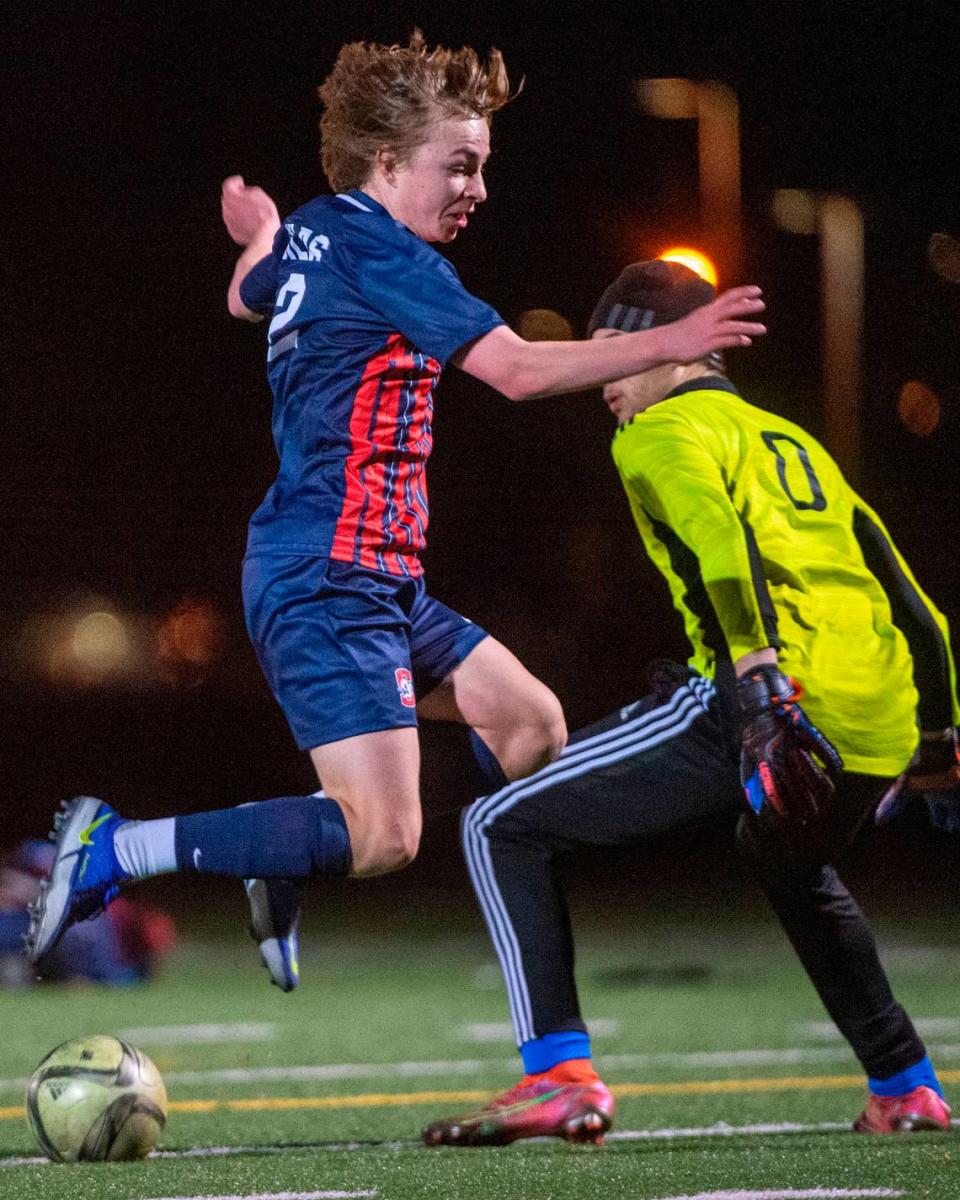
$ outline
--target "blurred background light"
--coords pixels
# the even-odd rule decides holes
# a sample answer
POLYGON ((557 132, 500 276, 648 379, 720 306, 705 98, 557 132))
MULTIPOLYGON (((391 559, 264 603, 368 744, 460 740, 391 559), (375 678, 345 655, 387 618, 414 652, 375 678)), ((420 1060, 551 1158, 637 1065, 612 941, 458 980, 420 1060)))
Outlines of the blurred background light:
POLYGON ((949 282, 955 283, 960 282, 960 241, 945 233, 935 232, 929 239, 927 250, 928 261, 932 269, 941 277, 949 282))
POLYGON ((66 608, 58 612, 34 613, 23 627, 22 644, 27 653, 27 670, 40 674, 55 685, 85 689, 128 683, 130 678, 140 673, 142 666, 136 632, 128 621, 102 605, 100 600, 100 606, 78 610, 66 608))
POLYGON ((126 664, 130 653, 130 640, 123 622, 114 614, 108 611, 94 611, 83 616, 74 624, 69 643, 70 650, 78 665, 83 669, 102 675, 114 673, 126 664))
POLYGON ((743 260, 741 198, 740 110, 736 92, 727 84, 714 80, 697 83, 688 79, 668 77, 638 80, 636 90, 641 108, 652 117, 671 119, 695 119, 697 124, 698 174, 701 234, 713 254, 723 265, 725 275, 731 278, 740 278, 743 260))
POLYGON ((683 119, 696 118, 698 114, 698 102, 697 85, 690 80, 682 78, 640 79, 637 84, 637 95, 641 106, 647 114, 655 117, 669 119, 683 119))
POLYGON ((854 487, 859 486, 861 470, 861 348, 863 336, 865 263, 864 219, 859 206, 852 198, 839 194, 823 196, 817 207, 820 261, 823 328, 823 366, 824 412, 826 444, 854 487))
POLYGON ((224 619, 213 601, 203 596, 185 595, 161 621, 157 630, 157 651, 161 675, 165 681, 176 686, 197 687, 205 678, 209 667, 219 655, 224 641, 224 619))
POLYGON ((811 235, 817 232, 817 197, 812 193, 799 189, 779 189, 773 193, 771 208, 774 221, 780 229, 794 234, 811 235))
POLYGON ((716 286, 718 281, 717 271, 711 260, 704 254, 695 248, 684 246, 674 246, 657 255, 660 260, 680 263, 693 271, 712 285, 716 286))
POLYGON ((559 341, 572 340, 572 327, 567 319, 553 310, 544 308, 536 308, 524 311, 520 316, 518 322, 518 334, 528 341, 541 341, 552 340, 559 341))
POLYGON ((929 437, 936 429, 940 423, 941 407, 939 398, 929 387, 919 380, 910 380, 903 384, 899 392, 897 408, 899 418, 908 431, 918 437, 929 437))

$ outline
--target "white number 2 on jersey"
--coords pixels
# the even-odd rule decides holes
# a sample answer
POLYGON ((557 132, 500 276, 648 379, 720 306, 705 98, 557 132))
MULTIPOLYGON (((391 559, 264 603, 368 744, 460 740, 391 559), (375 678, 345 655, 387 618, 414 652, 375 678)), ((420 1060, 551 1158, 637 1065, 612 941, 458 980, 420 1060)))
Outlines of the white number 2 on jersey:
POLYGON ((297 272, 291 274, 277 294, 275 314, 269 326, 268 339, 271 345, 275 345, 276 335, 293 319, 301 305, 305 295, 306 279, 304 274, 297 272))

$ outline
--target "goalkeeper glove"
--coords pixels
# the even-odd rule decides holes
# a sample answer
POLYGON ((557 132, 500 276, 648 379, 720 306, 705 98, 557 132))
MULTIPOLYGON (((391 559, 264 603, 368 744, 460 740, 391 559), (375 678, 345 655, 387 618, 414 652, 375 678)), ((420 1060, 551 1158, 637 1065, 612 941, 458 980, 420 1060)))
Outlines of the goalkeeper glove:
POLYGON ((797 684, 782 674, 776 666, 763 664, 748 671, 737 683, 741 712, 741 779, 749 808, 757 814, 764 810, 788 822, 803 826, 824 821, 836 790, 832 776, 844 768, 842 759, 833 745, 812 723, 797 702, 801 693, 797 684))

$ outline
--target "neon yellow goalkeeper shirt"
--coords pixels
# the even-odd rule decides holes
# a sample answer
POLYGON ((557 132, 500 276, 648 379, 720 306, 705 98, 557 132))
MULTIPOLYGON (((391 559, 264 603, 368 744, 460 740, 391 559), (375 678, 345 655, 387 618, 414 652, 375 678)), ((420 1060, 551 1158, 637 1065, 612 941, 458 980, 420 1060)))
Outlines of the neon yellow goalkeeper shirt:
POLYGON ((719 658, 732 660, 773 645, 782 670, 803 685, 802 707, 839 749, 849 772, 893 777, 905 768, 918 742, 917 726, 940 730, 960 717, 946 620, 925 596, 877 516, 847 484, 833 460, 812 436, 791 422, 746 403, 726 379, 712 375, 684 385, 619 428, 611 447, 638 529, 652 560, 666 578, 694 651, 689 665, 711 677, 719 658))

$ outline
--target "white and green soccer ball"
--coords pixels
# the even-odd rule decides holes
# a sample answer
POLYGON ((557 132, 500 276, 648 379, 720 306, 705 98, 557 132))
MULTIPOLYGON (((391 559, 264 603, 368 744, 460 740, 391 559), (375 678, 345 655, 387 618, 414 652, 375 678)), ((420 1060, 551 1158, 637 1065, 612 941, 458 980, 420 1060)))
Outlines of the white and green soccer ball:
POLYGON ((50 1052, 37 1067, 29 1082, 26 1099, 27 1119, 46 1156, 58 1162, 134 1160, 145 1157, 157 1144, 166 1120, 167 1100, 163 1080, 153 1062, 136 1048, 112 1036, 99 1035, 67 1041, 50 1052))

